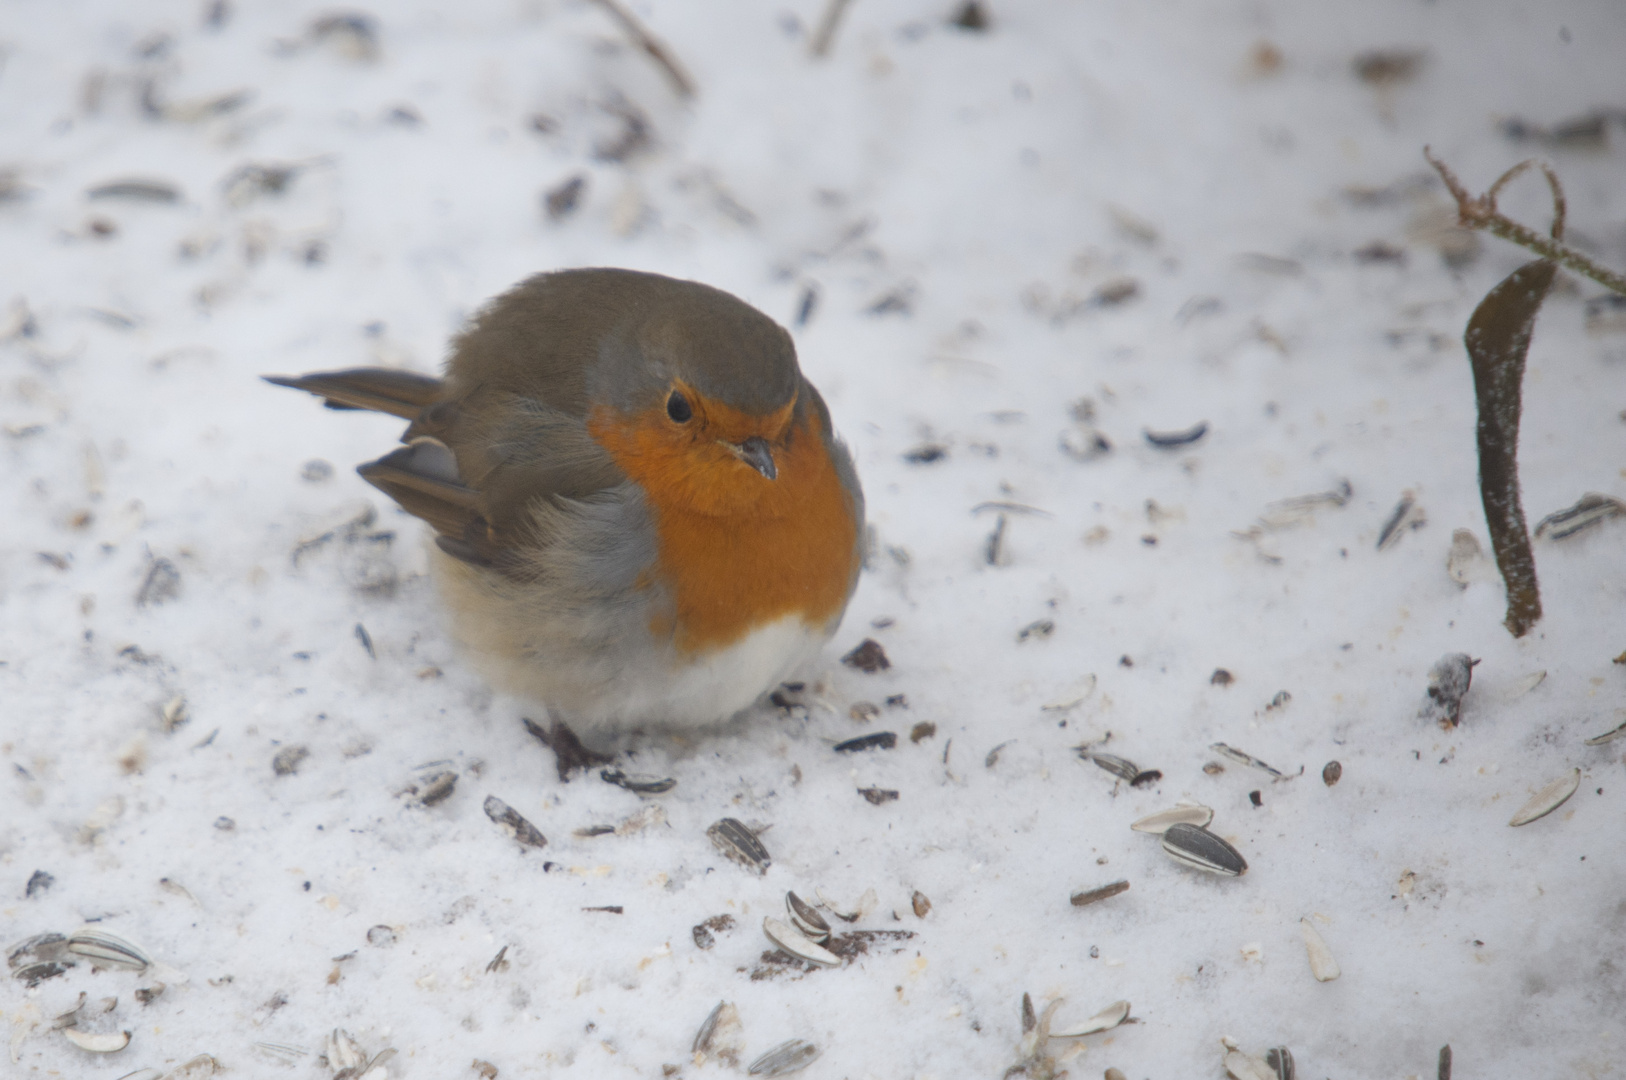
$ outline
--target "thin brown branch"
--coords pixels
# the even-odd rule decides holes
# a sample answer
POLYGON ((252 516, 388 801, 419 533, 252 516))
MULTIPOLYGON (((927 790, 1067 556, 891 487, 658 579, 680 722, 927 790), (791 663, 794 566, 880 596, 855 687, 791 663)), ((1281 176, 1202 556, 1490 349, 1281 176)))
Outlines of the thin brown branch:
POLYGON ((696 87, 692 79, 669 49, 646 28, 633 13, 617 0, 593 0, 614 19, 633 42, 659 65, 668 78, 680 98, 689 99, 695 96, 696 87))
POLYGON ((1539 164, 1553 192, 1555 213, 1551 236, 1547 237, 1505 216, 1496 208, 1496 196, 1505 184, 1535 162, 1523 162, 1503 174, 1486 194, 1478 197, 1470 195, 1449 167, 1432 155, 1426 146, 1423 155, 1440 175, 1457 204, 1460 224, 1468 229, 1482 229, 1553 261, 1618 293, 1626 296, 1626 276, 1599 265, 1588 257, 1561 242, 1567 206, 1558 178, 1546 164, 1539 164))
POLYGON ((810 50, 812 57, 823 58, 828 52, 845 11, 852 0, 827 0, 827 5, 811 43, 810 50))

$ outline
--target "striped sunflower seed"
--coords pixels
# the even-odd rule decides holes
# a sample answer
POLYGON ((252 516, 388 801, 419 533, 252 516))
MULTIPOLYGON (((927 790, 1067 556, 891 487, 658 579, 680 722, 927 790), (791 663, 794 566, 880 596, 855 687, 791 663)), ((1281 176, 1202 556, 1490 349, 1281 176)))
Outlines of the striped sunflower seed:
POLYGON ((707 834, 716 848, 725 856, 760 875, 765 873, 771 863, 771 858, 767 850, 754 833, 736 818, 722 818, 707 829, 707 834))
POLYGON ((1081 748, 1077 752, 1083 760, 1091 761, 1104 770, 1126 781, 1132 782, 1143 772, 1136 764, 1124 758, 1109 754, 1089 751, 1081 748))
POLYGON ((1186 823, 1176 823, 1162 834, 1162 849, 1176 861, 1203 871, 1224 876, 1239 876, 1247 871, 1247 863, 1234 847, 1213 833, 1186 823))
POLYGON ((641 795, 653 795, 665 793, 677 785, 676 778, 666 778, 650 775, 628 774, 618 769, 603 769, 600 774, 601 779, 606 782, 641 795))
POLYGON ((1509 824, 1516 827, 1531 823, 1549 814, 1558 808, 1574 794, 1579 785, 1581 770, 1577 767, 1564 776, 1546 785, 1539 791, 1514 815, 1509 824))
POLYGON ((1285 1045, 1269 1049, 1266 1053, 1265 1058, 1266 1064, 1271 1067, 1274 1072, 1276 1080, 1296 1080, 1296 1067, 1290 1050, 1285 1045))
POLYGON ((820 1056, 821 1051, 814 1045, 799 1039, 792 1039, 773 1048, 753 1062, 748 1069, 748 1075, 754 1076, 775 1077, 790 1074, 804 1069, 820 1056))
POLYGON ((786 893, 786 905, 791 921, 804 935, 815 943, 822 944, 830 937, 831 929, 827 922, 813 907, 802 900, 792 891, 786 893))
POLYGON ((112 934, 90 927, 85 927, 68 936, 66 948, 69 952, 88 958, 95 967, 116 967, 139 971, 145 970, 152 962, 151 957, 138 946, 112 934))

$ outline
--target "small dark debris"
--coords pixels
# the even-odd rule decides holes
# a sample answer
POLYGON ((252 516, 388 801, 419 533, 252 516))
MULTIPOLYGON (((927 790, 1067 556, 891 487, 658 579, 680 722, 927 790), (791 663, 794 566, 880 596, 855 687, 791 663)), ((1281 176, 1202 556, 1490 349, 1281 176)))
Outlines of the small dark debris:
POLYGON ((1406 531, 1418 529, 1426 524, 1426 516, 1417 506, 1414 492, 1408 490, 1403 492, 1401 498, 1380 530, 1376 546, 1380 552, 1395 543, 1406 531))
POLYGON ((1266 711, 1274 711, 1284 708, 1291 702, 1292 698, 1291 694, 1287 690, 1282 690, 1273 696, 1271 700, 1265 707, 1266 711))
POLYGON ((31 899, 49 890, 55 882, 54 876, 43 870, 36 870, 29 878, 25 888, 25 897, 31 899))
POLYGON ((887 696, 884 700, 884 703, 887 708, 908 708, 908 701, 905 694, 901 693, 887 696))
POLYGON ((1029 624, 1020 630, 1018 636, 1018 642, 1024 642, 1031 639, 1038 640, 1046 639, 1052 636, 1055 630, 1055 624, 1053 620, 1047 619, 1040 619, 1029 624))
POLYGON ((324 482, 332 477, 334 473, 334 468, 331 463, 321 459, 312 459, 301 466, 300 477, 307 482, 316 483, 324 482))
POLYGON ((1420 50, 1394 49, 1369 51, 1356 56, 1353 62, 1354 72, 1360 80, 1374 86, 1393 85, 1408 81, 1415 77, 1422 66, 1424 55, 1420 50))
POLYGON ((1451 1080, 1453 1057, 1451 1048, 1448 1044, 1441 1047, 1438 1057, 1437 1072, 1437 1080, 1451 1080))
POLYGON ((1195 444, 1208 433, 1208 423, 1203 421, 1183 431, 1163 432, 1155 432, 1149 429, 1143 429, 1143 434, 1147 442, 1154 447, 1165 449, 1195 444))
POLYGON ((923 740, 935 736, 937 729, 936 723, 926 722, 921 722, 914 725, 909 734, 910 741, 917 744, 923 740))
POLYGON ((1132 787, 1139 788, 1153 784, 1162 779, 1163 775, 1160 770, 1146 770, 1138 773, 1129 781, 1132 787))
POLYGON ((847 753, 863 751, 874 749, 893 749, 896 745, 897 738, 894 732, 877 732, 844 741, 835 745, 833 749, 839 753, 847 753))
POLYGON ((376 652, 370 635, 362 623, 358 622, 354 628, 354 635, 371 659, 376 659, 376 652))
POLYGON ((213 827, 217 830, 225 832, 234 830, 236 825, 234 819, 226 816, 219 816, 213 823, 213 827))
POLYGON ((458 775, 455 771, 444 770, 429 774, 410 786, 406 793, 411 796, 417 804, 427 807, 438 805, 448 799, 454 793, 458 775))
MULTIPOLYGON (((500 973, 509 969, 510 963, 505 957, 510 946, 505 943, 485 968, 486 974, 500 973)), ((491 1075, 495 1076, 494 1068, 491 1075)))
POLYGON ((308 748, 302 745, 296 745, 283 748, 274 756, 272 765, 275 775, 284 776, 296 774, 300 766, 309 756, 310 752, 308 748))
POLYGON ((145 1007, 149 1005, 164 993, 166 985, 162 983, 156 983, 152 986, 137 988, 133 993, 139 1004, 145 1007))
POLYGON ((581 909, 585 912, 595 912, 616 914, 619 915, 624 913, 624 908, 620 905, 607 905, 603 906, 586 906, 581 909))
POLYGON ((71 565, 71 556, 45 551, 36 552, 37 557, 43 562, 59 571, 67 571, 71 565))
POLYGON ((635 155, 652 147, 654 140, 653 128, 644 112, 627 100, 618 98, 603 105, 604 111, 621 121, 621 130, 615 137, 604 140, 595 145, 593 155, 596 160, 617 163, 624 162, 635 155))
POLYGON ((849 711, 850 718, 856 722, 866 723, 880 715, 880 708, 869 701, 860 701, 853 704, 849 711))
POLYGON ((1140 537, 1140 541, 1144 546, 1151 547, 1155 547, 1158 542, 1158 536, 1151 534, 1145 534, 1140 537))
POLYGON ((535 113, 529 119, 529 125, 532 130, 540 134, 552 134, 560 130, 560 122, 555 118, 545 113, 535 113))
POLYGON ((1217 762, 1211 761, 1204 764, 1203 768, 1203 772, 1208 775, 1213 776, 1221 774, 1225 771, 1224 766, 1217 762))
POLYGON ((391 107, 384 117, 385 121, 400 127, 415 128, 422 125, 424 121, 422 114, 413 106, 409 104, 401 104, 391 107))
POLYGON ((544 729, 538 724, 528 718, 521 718, 527 732, 555 752, 558 776, 561 782, 569 782, 570 774, 581 769, 613 764, 613 757, 587 748, 563 721, 554 720, 551 729, 544 729))
POLYGON ((376 947, 389 947, 397 942, 397 933, 387 925, 380 924, 369 928, 366 934, 366 939, 369 945, 376 947))
POLYGON ((1407 259, 1407 252, 1403 249, 1380 240, 1372 242, 1354 251, 1353 256, 1358 263, 1367 264, 1388 264, 1398 266, 1405 266, 1407 259))
POLYGON ((865 313, 872 316, 899 315, 908 315, 912 312, 915 287, 910 283, 905 283, 880 296, 865 309, 865 313))
POLYGON ((1072 894, 1070 900, 1071 906, 1082 907, 1119 895, 1129 890, 1130 886, 1128 880, 1120 880, 1094 889, 1072 894))
POLYGON ((1601 112, 1596 112, 1558 122, 1550 127, 1515 117, 1503 120, 1499 126, 1503 135, 1515 142, 1533 141, 1556 148, 1593 150, 1606 148, 1608 131, 1608 116, 1601 112))
POLYGON ((143 607, 160 604, 176 598, 179 594, 181 579, 181 573, 172 562, 165 558, 158 558, 153 560, 135 598, 136 606, 143 607))
POLYGON ((87 197, 91 199, 112 199, 165 204, 175 203, 181 199, 180 190, 172 184, 161 180, 135 179, 124 179, 99 184, 87 190, 87 197))
POLYGON ((794 321, 795 326, 799 328, 804 327, 808 324, 816 310, 820 293, 817 286, 813 284, 804 285, 794 321))
POLYGON ((930 464, 945 459, 948 453, 948 448, 942 444, 932 443, 925 443, 901 455, 904 461, 910 464, 930 464))
POLYGON ((1132 277, 1118 277, 1107 282, 1097 289, 1092 299, 1095 305, 1103 307, 1118 306, 1136 297, 1140 292, 1140 284, 1132 277))
POLYGON ((885 803, 898 800, 901 792, 894 790, 871 787, 858 789, 858 793, 873 805, 881 806, 885 803))
POLYGON ((703 950, 710 950, 715 945, 715 934, 726 932, 734 928, 735 920, 731 914, 721 914, 707 919, 692 928, 692 937, 697 947, 703 950))
POLYGON ((1223 687, 1229 686, 1235 681, 1233 675, 1226 669, 1220 668, 1216 668, 1210 678, 1210 684, 1223 687))
POLYGON ((516 810, 495 796, 489 796, 485 799, 483 808, 487 817, 501 828, 512 838, 525 847, 542 848, 548 841, 527 819, 516 810))
POLYGON ((1119 657, 1118 665, 1125 668, 1134 668, 1134 663, 1132 659, 1129 655, 1125 654, 1119 657))
POLYGON ((867 638, 842 658, 842 663, 868 674, 872 674, 890 668, 891 664, 882 645, 873 639, 867 638))
POLYGON ((590 838, 614 834, 616 830, 615 826, 606 824, 588 826, 574 830, 574 835, 580 838, 590 838))
POLYGON ((1004 538, 1008 521, 1006 514, 999 514, 994 528, 984 542, 984 560, 987 565, 992 566, 1006 565, 1008 561, 1004 551, 1004 538))
POLYGON ((1257 808, 1262 806, 1262 792, 1259 790, 1253 790, 1248 793, 1249 800, 1254 807, 1257 808))
POLYGON ((932 905, 930 899, 917 889, 911 896, 911 906, 916 916, 923 919, 930 912, 932 905))
POLYGON ((949 18, 949 24, 959 29, 979 33, 986 32, 990 26, 990 19, 983 4, 978 0, 965 0, 949 18))
POLYGON ((605 769, 600 772, 601 780, 641 795, 663 794, 677 785, 676 778, 666 778, 625 773, 619 769, 605 769))
POLYGON ((581 197, 587 185, 587 176, 578 173, 545 193, 543 201, 548 218, 557 221, 567 217, 577 209, 581 197))
POLYGON ((1341 763, 1335 760, 1327 763, 1322 770, 1322 777, 1325 785, 1329 787, 1336 785, 1341 778, 1343 769, 1341 763))

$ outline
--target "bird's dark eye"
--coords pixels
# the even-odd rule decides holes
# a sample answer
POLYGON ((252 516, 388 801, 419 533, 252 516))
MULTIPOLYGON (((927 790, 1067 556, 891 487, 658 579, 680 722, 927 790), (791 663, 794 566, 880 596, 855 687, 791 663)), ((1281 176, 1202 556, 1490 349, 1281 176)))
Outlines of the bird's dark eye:
POLYGON ((670 419, 677 423, 686 423, 693 417, 692 407, 686 398, 681 392, 673 391, 668 398, 666 404, 666 410, 670 419))

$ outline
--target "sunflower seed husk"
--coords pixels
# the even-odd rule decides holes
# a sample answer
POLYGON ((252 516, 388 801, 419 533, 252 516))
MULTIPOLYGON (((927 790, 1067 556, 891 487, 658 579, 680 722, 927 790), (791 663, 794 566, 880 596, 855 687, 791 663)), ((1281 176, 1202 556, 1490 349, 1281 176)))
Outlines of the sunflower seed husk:
POLYGON ((1239 876, 1247 871, 1247 864, 1241 855, 1226 841, 1214 834, 1186 823, 1177 823, 1164 832, 1162 839, 1162 849, 1177 861, 1197 869, 1223 876, 1239 876))
POLYGON ((1458 584, 1465 587, 1471 583, 1479 567, 1485 563, 1485 556, 1478 540, 1470 530, 1458 529, 1453 532, 1452 542, 1448 555, 1446 567, 1449 577, 1458 584))
POLYGON ((112 1053, 124 1049, 131 1041, 131 1033, 127 1031, 104 1033, 86 1033, 73 1028, 64 1028, 63 1035, 73 1044, 83 1050, 93 1053, 112 1053))
POLYGON ((799 1039, 792 1039, 773 1048, 754 1061, 748 1068, 748 1075, 756 1076, 775 1077, 789 1074, 805 1068, 818 1058, 821 1052, 816 1046, 799 1039))
POLYGON ((664 778, 651 775, 627 774, 618 769, 603 769, 600 774, 602 780, 640 795, 653 795, 665 793, 677 785, 676 778, 664 778))
POLYGON ((205 1054, 194 1057, 179 1067, 164 1075, 164 1080, 203 1080, 214 1075, 220 1069, 218 1061, 210 1055, 205 1054))
POLYGON ((1060 1030, 1051 1030, 1049 1034, 1051 1038, 1077 1038, 1109 1030, 1121 1024, 1129 1014, 1131 1004, 1127 1001, 1116 1001, 1082 1023, 1071 1028, 1060 1030))
POLYGON ((1585 746, 1598 746, 1626 736, 1626 721, 1623 722, 1611 730, 1600 735, 1585 740, 1585 746))
POLYGON ((139 971, 145 970, 152 962, 150 956, 138 946, 114 935, 94 928, 86 927, 75 932, 67 938, 67 950, 90 960, 94 966, 123 968, 139 971))
POLYGON ((482 807, 487 817, 511 837, 523 846, 540 848, 547 844, 546 837, 516 810, 495 796, 487 796, 482 807))
POLYGON ((1224 1061, 1224 1065, 1229 1076, 1236 1080, 1276 1080, 1275 1070, 1258 1058, 1235 1049, 1227 1052, 1224 1061))
POLYGON ((1327 763, 1322 770, 1322 777, 1325 785, 1329 787, 1334 786, 1340 781, 1343 770, 1341 763, 1335 760, 1327 763))
POLYGON ((768 916, 763 923, 763 931, 769 939, 790 954, 809 963, 827 967, 838 967, 842 963, 840 958, 810 939, 794 926, 768 916))
POLYGON ((25 966, 48 962, 64 962, 71 967, 73 961, 63 958, 66 951, 67 937, 58 933, 44 933, 29 938, 13 946, 8 954, 8 964, 14 971, 25 966))
POLYGON ((346 1031, 336 1028, 326 1038, 325 1053, 330 1067, 339 1072, 356 1069, 366 1062, 366 1057, 354 1040, 346 1031))
POLYGON ((59 976, 75 965, 71 962, 45 961, 22 966, 13 972, 13 977, 24 983, 26 987, 31 988, 48 979, 59 976))
POLYGON ((722 1000, 713 1008, 697 1031, 691 1046, 691 1054, 704 1054, 709 1052, 714 1035, 724 1017, 725 1011, 733 1008, 726 1000, 722 1000))
POLYGON ((716 848, 726 857, 760 875, 765 873, 771 863, 771 856, 753 831, 736 819, 724 817, 708 828, 707 834, 716 848))
POLYGON ((1136 764, 1128 760, 1114 755, 1095 752, 1080 748, 1077 752, 1081 759, 1095 763, 1098 767, 1126 781, 1133 782, 1137 776, 1141 775, 1142 771, 1136 764))
POLYGON ((792 891, 786 893, 786 906, 792 923, 807 937, 815 943, 822 944, 830 937, 831 929, 827 922, 813 907, 802 900, 792 891))
POLYGON ((1558 808, 1572 796, 1579 786, 1581 770, 1577 767, 1564 776, 1548 784, 1539 791, 1514 815, 1508 824, 1515 827, 1525 825, 1540 819, 1558 808))
POLYGON ((1214 813, 1211 808, 1195 804, 1176 806, 1170 809, 1152 814, 1131 823, 1130 828, 1135 831, 1154 834, 1162 834, 1172 825, 1183 822, 1201 828, 1207 826, 1212 820, 1214 813))
POLYGON ((1087 906, 1123 893, 1129 889, 1131 884, 1126 880, 1119 880, 1094 889, 1073 894, 1070 898, 1070 905, 1080 907, 1087 906))
POLYGON ((1616 499, 1596 493, 1587 493, 1573 506, 1546 516, 1535 526, 1534 535, 1537 539, 1561 540, 1615 517, 1626 515, 1626 504, 1616 499))
POLYGON ((1220 755, 1234 762, 1256 768, 1278 779, 1282 778, 1284 774, 1261 760, 1247 753, 1222 742, 1211 744, 1210 748, 1220 755))
POLYGON ((1473 666, 1478 663, 1465 653, 1451 653, 1440 658, 1431 668, 1428 674, 1427 702, 1419 712, 1419 719, 1433 720, 1445 726, 1455 728, 1459 722, 1463 698, 1471 686, 1473 666))
POLYGON ((1313 975, 1319 982, 1327 982, 1337 979, 1341 973, 1340 967, 1323 939, 1307 917, 1300 920, 1301 935, 1306 948, 1309 964, 1313 975))
POLYGON ((1273 1070, 1276 1080, 1296 1080, 1296 1068, 1290 1049, 1284 1046, 1279 1046, 1268 1050, 1265 1057, 1266 1064, 1273 1070))
POLYGON ((1542 683, 1548 673, 1543 669, 1534 672, 1522 678, 1505 692, 1505 700, 1515 700, 1532 691, 1542 683))
POLYGON ((825 908, 844 921, 850 923, 855 922, 869 913, 875 906, 878 898, 873 888, 866 889, 857 902, 850 911, 843 910, 842 906, 820 888, 816 890, 816 894, 825 908))
POLYGON ((165 1075, 160 1069, 148 1067, 121 1076, 117 1080, 164 1080, 165 1075))

